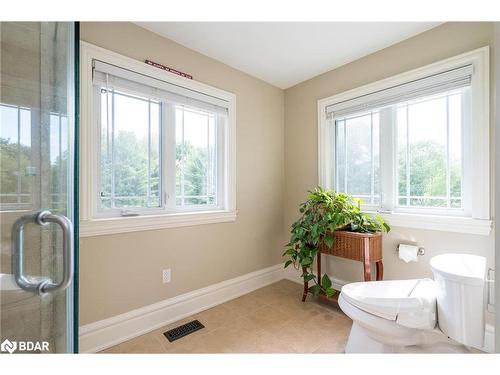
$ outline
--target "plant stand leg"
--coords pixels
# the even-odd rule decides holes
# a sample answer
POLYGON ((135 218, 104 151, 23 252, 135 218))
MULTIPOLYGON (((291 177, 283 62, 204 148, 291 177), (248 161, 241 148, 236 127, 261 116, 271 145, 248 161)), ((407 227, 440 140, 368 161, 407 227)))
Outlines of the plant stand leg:
POLYGON ((383 280, 383 263, 381 259, 380 261, 376 262, 376 280, 378 281, 383 280))
POLYGON ((321 253, 322 252, 318 251, 317 256, 317 262, 318 284, 321 285, 321 253))
POLYGON ((364 241, 363 252, 363 257, 364 277, 364 281, 371 281, 371 269, 370 260, 369 243, 369 239, 365 237, 364 241))
MULTIPOLYGON (((304 287, 302 299, 302 302, 305 302, 308 292, 308 282, 304 280, 304 287)), ((303 274, 305 272, 306 268, 304 267, 302 267, 303 274)))

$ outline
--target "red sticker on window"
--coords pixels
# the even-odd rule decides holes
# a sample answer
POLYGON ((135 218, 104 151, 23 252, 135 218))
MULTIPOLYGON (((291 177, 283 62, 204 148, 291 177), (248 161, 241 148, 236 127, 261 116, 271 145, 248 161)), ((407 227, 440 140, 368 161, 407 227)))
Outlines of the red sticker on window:
POLYGON ((168 67, 158 63, 154 62, 150 60, 145 60, 145 61, 147 64, 166 71, 176 74, 185 78, 192 79, 194 78, 190 75, 172 68, 168 67))

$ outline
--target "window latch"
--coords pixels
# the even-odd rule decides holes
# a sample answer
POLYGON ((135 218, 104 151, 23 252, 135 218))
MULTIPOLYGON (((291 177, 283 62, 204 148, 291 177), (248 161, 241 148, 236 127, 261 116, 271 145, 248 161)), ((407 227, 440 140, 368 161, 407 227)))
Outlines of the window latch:
POLYGON ((139 216, 139 213, 128 210, 123 210, 120 212, 120 216, 125 217, 130 217, 139 216))

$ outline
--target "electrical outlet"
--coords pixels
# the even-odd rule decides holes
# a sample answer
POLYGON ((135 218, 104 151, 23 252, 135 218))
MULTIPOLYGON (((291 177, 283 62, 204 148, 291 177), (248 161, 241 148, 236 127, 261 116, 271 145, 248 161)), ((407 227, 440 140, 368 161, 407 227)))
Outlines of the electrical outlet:
POLYGON ((171 280, 171 269, 164 269, 162 272, 162 277, 163 283, 169 283, 171 280))

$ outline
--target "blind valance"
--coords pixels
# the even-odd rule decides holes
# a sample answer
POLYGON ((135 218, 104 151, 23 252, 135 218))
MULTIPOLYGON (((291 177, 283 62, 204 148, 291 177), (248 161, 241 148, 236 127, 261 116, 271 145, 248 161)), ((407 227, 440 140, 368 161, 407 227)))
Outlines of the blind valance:
POLYGON ((228 113, 228 103, 226 100, 168 82, 149 76, 97 60, 93 60, 93 84, 110 89, 123 90, 129 90, 135 93, 144 95, 148 97, 167 101, 224 114, 228 113))
POLYGON ((461 67, 409 82, 340 102, 332 104, 326 107, 326 112, 327 118, 336 118, 355 113, 391 105, 401 102, 450 90, 467 86, 471 84, 471 80, 473 69, 472 64, 461 67))

